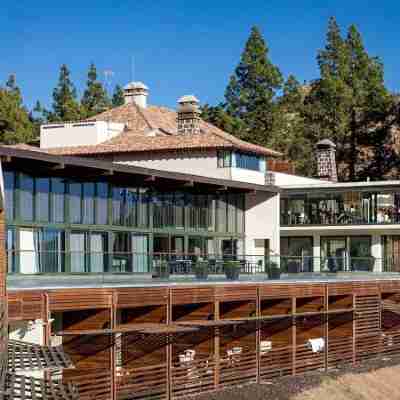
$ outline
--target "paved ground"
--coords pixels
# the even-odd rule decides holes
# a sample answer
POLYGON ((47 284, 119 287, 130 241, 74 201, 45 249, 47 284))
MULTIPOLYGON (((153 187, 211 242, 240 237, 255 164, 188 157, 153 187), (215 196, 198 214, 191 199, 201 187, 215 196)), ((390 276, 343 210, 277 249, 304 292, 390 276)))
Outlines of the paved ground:
POLYGON ((351 366, 338 370, 334 370, 328 373, 316 373, 279 379, 259 385, 253 384, 198 396, 195 400, 400 400, 400 357, 395 358, 385 358, 378 360, 372 360, 356 367, 351 366))

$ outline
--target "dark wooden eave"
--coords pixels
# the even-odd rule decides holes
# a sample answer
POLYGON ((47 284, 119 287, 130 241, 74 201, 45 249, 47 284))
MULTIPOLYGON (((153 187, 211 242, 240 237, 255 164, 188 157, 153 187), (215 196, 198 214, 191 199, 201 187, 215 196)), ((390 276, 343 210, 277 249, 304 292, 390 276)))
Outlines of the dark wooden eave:
POLYGON ((63 369, 73 367, 72 361, 64 351, 62 346, 42 346, 34 344, 13 340, 8 340, 8 371, 13 372, 31 371, 42 370, 46 371, 63 369))
POLYGON ((73 384, 69 383, 64 384, 58 381, 48 380, 44 380, 26 376, 19 375, 8 372, 6 376, 5 400, 36 400, 40 399, 45 400, 79 400, 79 394, 77 389, 73 384))
POLYGON ((5 168, 15 168, 27 173, 32 172, 39 174, 85 180, 105 179, 116 184, 148 187, 150 186, 160 190, 171 190, 188 189, 209 192, 215 192, 224 188, 234 192, 260 192, 279 193, 279 188, 272 185, 261 185, 223 179, 212 178, 182 173, 157 170, 142 167, 127 165, 91 158, 81 158, 73 156, 62 156, 49 154, 43 151, 36 151, 19 149, 7 146, 0 146, 0 156, 5 168))

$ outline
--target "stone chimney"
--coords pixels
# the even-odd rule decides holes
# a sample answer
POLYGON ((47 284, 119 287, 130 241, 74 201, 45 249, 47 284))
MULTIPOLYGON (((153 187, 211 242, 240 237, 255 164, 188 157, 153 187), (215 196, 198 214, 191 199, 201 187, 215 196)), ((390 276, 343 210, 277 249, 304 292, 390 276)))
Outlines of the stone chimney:
POLYGON ((185 95, 178 99, 177 120, 177 126, 178 134, 185 135, 197 134, 200 133, 200 115, 199 100, 193 95, 185 95))
POLYGON ((324 139, 316 144, 317 170, 317 177, 320 179, 327 180, 333 182, 337 182, 338 178, 337 178, 336 155, 336 146, 333 142, 328 139, 324 139))
POLYGON ((147 98, 149 93, 149 89, 144 83, 140 82, 131 82, 124 87, 124 94, 125 104, 130 104, 134 103, 142 108, 147 108, 147 98))

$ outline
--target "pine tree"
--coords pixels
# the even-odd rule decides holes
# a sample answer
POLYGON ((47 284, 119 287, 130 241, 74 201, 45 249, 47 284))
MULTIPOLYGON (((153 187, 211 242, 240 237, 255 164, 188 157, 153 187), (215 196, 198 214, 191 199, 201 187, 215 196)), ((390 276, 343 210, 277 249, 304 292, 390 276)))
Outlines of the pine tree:
POLYGON ((102 84, 102 83, 97 80, 97 71, 93 62, 89 68, 88 75, 87 86, 85 90, 81 102, 87 119, 109 108, 110 104, 107 93, 102 84))
POLYGON ((300 84, 298 80, 292 75, 290 75, 283 86, 283 94, 277 101, 278 111, 275 120, 273 131, 274 132, 273 141, 270 145, 274 149, 282 152, 288 160, 294 164, 296 172, 303 175, 313 175, 314 160, 312 148, 312 144, 305 135, 305 129, 303 113, 304 107, 304 101, 308 91, 308 87, 300 84))
POLYGON ((63 64, 60 69, 59 80, 57 86, 53 91, 53 101, 52 110, 49 114, 49 122, 64 121, 76 121, 81 119, 84 117, 84 113, 81 108, 77 100, 76 90, 70 78, 70 73, 67 66, 63 64))
POLYGON ((326 45, 324 50, 320 51, 317 58, 320 70, 320 78, 313 83, 311 91, 305 102, 304 114, 306 125, 306 136, 316 141, 323 138, 329 138, 337 144, 337 156, 339 167, 339 178, 355 180, 363 175, 362 170, 366 168, 366 154, 370 157, 378 148, 371 148, 365 153, 365 148, 374 132, 371 128, 383 122, 386 110, 390 107, 390 97, 384 85, 382 65, 378 59, 369 56, 363 45, 361 36, 354 25, 348 29, 347 39, 343 39, 336 21, 332 17, 329 22, 326 45))
POLYGON ((268 145, 271 141, 272 131, 276 106, 274 102, 277 90, 280 90, 283 81, 282 76, 278 68, 272 64, 268 57, 269 50, 259 30, 255 27, 253 27, 242 54, 240 62, 231 78, 225 93, 226 103, 226 109, 229 115, 242 121, 246 129, 241 134, 242 138, 257 143, 268 145))
POLYGON ((34 137, 33 125, 30 120, 28 111, 24 108, 20 89, 16 83, 15 75, 11 75, 6 84, 5 88, 0 88, 0 140, 2 143, 9 144, 22 143, 31 141, 34 137))
POLYGON ((124 95, 123 88, 119 85, 117 84, 114 89, 114 92, 112 98, 112 105, 113 107, 117 107, 123 105, 124 103, 124 95))

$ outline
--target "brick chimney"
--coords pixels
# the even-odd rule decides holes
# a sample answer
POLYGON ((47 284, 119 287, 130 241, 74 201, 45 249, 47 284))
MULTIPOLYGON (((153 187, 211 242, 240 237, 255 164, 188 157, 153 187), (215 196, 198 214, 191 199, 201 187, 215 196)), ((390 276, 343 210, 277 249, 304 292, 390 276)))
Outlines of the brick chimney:
POLYGON ((178 134, 185 135, 197 134, 200 133, 200 115, 199 100, 193 95, 186 95, 178 99, 177 120, 177 126, 178 134))
POLYGON ((124 87, 124 96, 125 104, 129 104, 136 103, 139 107, 143 108, 147 108, 147 98, 149 93, 149 89, 144 83, 140 82, 131 82, 124 87))
POLYGON ((316 144, 317 170, 317 177, 320 179, 327 180, 333 182, 337 182, 338 180, 337 176, 336 157, 336 146, 333 142, 328 139, 324 139, 316 144))

